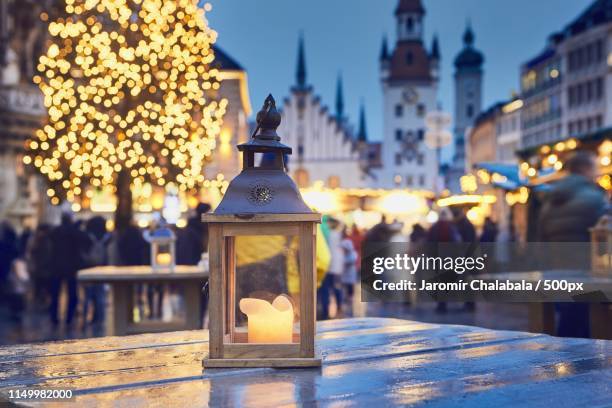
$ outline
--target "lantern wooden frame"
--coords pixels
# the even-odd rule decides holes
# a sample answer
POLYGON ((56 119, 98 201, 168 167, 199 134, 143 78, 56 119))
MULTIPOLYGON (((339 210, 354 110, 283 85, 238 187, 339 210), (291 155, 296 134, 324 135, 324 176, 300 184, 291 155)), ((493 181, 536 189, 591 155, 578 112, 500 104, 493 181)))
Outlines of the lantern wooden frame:
POLYGON ((249 214, 244 216, 227 214, 207 214, 203 216, 204 221, 209 223, 209 322, 209 356, 203 362, 204 368, 225 367, 315 367, 321 365, 321 360, 316 357, 314 343, 316 319, 316 239, 317 223, 321 223, 321 215, 316 213, 308 214, 249 214), (241 235, 289 235, 299 237, 299 312, 300 325, 299 334, 293 333, 295 343, 280 344, 247 343, 244 338, 235 338, 244 333, 233 333, 235 314, 229 310, 235 306, 235 287, 236 279, 234 261, 234 238, 241 235))

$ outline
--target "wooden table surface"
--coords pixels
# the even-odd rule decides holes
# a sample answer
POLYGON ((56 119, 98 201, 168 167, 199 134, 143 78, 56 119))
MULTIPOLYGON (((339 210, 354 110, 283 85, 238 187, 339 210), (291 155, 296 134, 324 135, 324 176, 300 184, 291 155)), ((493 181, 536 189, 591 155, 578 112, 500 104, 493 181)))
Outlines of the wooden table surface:
POLYGON ((317 347, 324 359, 322 369, 202 369, 201 362, 207 352, 207 331, 190 331, 0 347, 0 395, 18 387, 50 387, 75 389, 77 406, 140 407, 214 407, 355 406, 425 405, 429 407, 510 407, 522 406, 554 408, 584 406, 609 408, 612 404, 612 342, 603 340, 567 339, 520 332, 496 331, 466 326, 429 324, 394 319, 362 318, 327 321, 318 324, 317 347))
POLYGON ((117 281, 140 281, 163 280, 172 280, 208 278, 208 271, 197 266, 183 265, 176 265, 173 270, 167 269, 163 269, 154 271, 152 267, 148 265, 126 266, 116 266, 111 265, 107 266, 101 266, 84 269, 78 272, 78 280, 85 282, 98 282, 105 283, 117 281))

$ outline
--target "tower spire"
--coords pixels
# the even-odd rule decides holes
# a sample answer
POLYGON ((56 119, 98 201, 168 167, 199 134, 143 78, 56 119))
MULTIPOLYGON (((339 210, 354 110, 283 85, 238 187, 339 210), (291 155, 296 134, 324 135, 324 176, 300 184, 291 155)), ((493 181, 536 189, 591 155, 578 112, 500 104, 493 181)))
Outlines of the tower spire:
POLYGON ((298 46, 298 52, 296 74, 296 81, 297 87, 302 89, 306 87, 306 71, 305 58, 304 45, 303 34, 300 34, 298 46))
POLYGON ((365 109, 363 101, 362 101, 360 109, 359 122, 359 127, 357 137, 358 141, 362 142, 366 142, 367 140, 367 133, 366 124, 365 109))
POLYGON ((386 35, 384 35, 382 39, 381 49, 380 54, 380 60, 387 60, 389 57, 388 44, 386 35))
POLYGON ((339 72, 337 80, 336 95, 335 105, 336 111, 336 118, 338 122, 342 122, 344 117, 344 101, 343 92, 342 77, 339 72))
POLYGON ((437 34, 434 34, 431 51, 431 58, 435 60, 439 60, 440 58, 439 43, 437 34))
POLYGON ((471 22, 468 18, 466 25, 466 29, 463 36, 463 39, 465 46, 470 46, 473 44, 474 40, 474 34, 471 26, 471 22))

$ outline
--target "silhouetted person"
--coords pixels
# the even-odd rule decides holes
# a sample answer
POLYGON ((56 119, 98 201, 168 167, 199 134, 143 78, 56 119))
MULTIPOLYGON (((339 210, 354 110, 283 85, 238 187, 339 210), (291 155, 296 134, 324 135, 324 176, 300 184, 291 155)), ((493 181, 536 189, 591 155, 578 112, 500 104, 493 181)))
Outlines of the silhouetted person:
POLYGON ((464 210, 458 208, 453 210, 454 220, 455 225, 463 243, 473 243, 477 242, 477 237, 475 228, 473 224, 468 219, 464 210))
POLYGON ((51 300, 50 310, 51 320, 54 325, 58 324, 60 320, 59 311, 59 297, 61 292, 62 284, 66 282, 68 302, 65 321, 68 324, 72 323, 78 302, 77 283, 77 274, 78 270, 84 267, 85 263, 83 257, 88 244, 88 240, 86 234, 78 229, 75 223, 73 222, 70 214, 64 213, 61 218, 61 224, 50 233, 52 243, 53 255, 51 266, 53 272, 50 284, 51 300))
POLYGON ((111 260, 115 265, 126 266, 149 264, 149 246, 144 238, 141 230, 135 224, 131 223, 120 230, 115 230, 112 237, 111 260))
POLYGON ((490 217, 486 217, 484 221, 483 229, 482 233, 480 237, 480 242, 489 243, 496 242, 497 237, 498 233, 498 226, 490 217))
MULTIPOLYGON (((439 249, 437 245, 430 245, 433 244, 439 244, 456 243, 461 242, 461 235, 460 235, 456 225, 451 219, 451 212, 446 208, 442 208, 439 212, 439 219, 430 228, 427 232, 426 242, 428 243, 426 252, 428 252, 428 256, 436 257, 444 255, 439 253, 439 249)), ((437 275, 441 281, 447 281, 452 280, 456 277, 453 276, 454 272, 447 272, 437 271, 437 275)), ((440 313, 443 313, 447 311, 447 307, 446 302, 439 301, 435 310, 440 313)))
POLYGON ((412 230, 410 234, 410 242, 412 243, 419 244, 425 241, 427 237, 427 232, 424 227, 423 227, 419 224, 417 223, 412 226, 412 230))
POLYGON ((185 265, 197 265, 201 259, 202 252, 208 252, 208 224, 202 221, 202 215, 208 212, 211 207, 205 203, 199 203, 196 208, 193 216, 188 219, 187 224, 184 228, 178 230, 177 237, 177 263, 185 265))
POLYGON ((341 222, 331 217, 327 217, 327 223, 329 228, 327 242, 331 256, 331 260, 325 277, 318 291, 318 297, 321 304, 322 312, 320 318, 323 320, 329 319, 329 308, 332 294, 335 298, 337 308, 337 314, 341 314, 342 300, 342 283, 341 279, 343 274, 345 257, 342 245, 343 236, 341 222))
MULTIPOLYGON (((85 258, 86 267, 92 267, 106 265, 108 264, 108 251, 107 247, 110 237, 106 229, 106 222, 104 218, 100 216, 95 216, 86 222, 85 231, 89 240, 85 258)), ((93 306, 94 311, 92 318, 92 323, 100 323, 104 321, 105 315, 105 290, 103 284, 88 284, 85 289, 85 300, 83 308, 84 321, 86 322, 90 306, 93 306)))
POLYGON ((50 298, 50 287, 53 272, 50 266, 53 258, 53 246, 51 236, 52 229, 50 225, 42 223, 38 225, 28 242, 26 253, 26 260, 31 278, 34 291, 33 291, 36 302, 36 306, 41 307, 48 308, 48 302, 50 298))
POLYGON ((9 299, 8 280, 12 264, 18 253, 17 246, 17 235, 14 229, 6 222, 0 223, 0 302, 8 301, 9 299))
MULTIPOLYGON (((538 224, 539 240, 545 242, 590 242, 589 228, 594 226, 600 217, 605 213, 609 206, 608 199, 604 190, 599 187, 594 181, 596 174, 596 163, 594 155, 585 151, 578 151, 566 162, 565 167, 568 171, 569 175, 555 183, 544 198, 538 224)), ((583 303, 560 303, 556 305, 559 316, 557 335, 565 337, 590 337, 588 305, 583 303)), ((588 268, 589 259, 585 259, 583 263, 588 268)))

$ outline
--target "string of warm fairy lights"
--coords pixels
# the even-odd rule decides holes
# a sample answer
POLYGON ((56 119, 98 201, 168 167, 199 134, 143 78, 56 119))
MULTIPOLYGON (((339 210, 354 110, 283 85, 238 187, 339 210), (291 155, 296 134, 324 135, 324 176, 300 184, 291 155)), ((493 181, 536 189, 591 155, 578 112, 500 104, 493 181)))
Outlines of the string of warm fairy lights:
MULTIPOLYGON (((115 185, 119 172, 127 171, 134 187, 149 183, 160 186, 172 183, 182 191, 190 191, 205 183, 204 168, 215 146, 228 102, 215 96, 219 87, 218 70, 210 66, 215 58, 211 47, 218 34, 209 28, 204 14, 211 6, 198 7, 197 0, 65 0, 65 15, 48 24, 51 42, 38 64, 39 75, 33 81, 40 86, 48 113, 48 121, 28 143, 24 162, 35 166, 49 181, 48 195, 54 205, 64 198, 74 202, 93 195, 94 189, 116 191, 115 185)), ((43 20, 50 18, 44 13, 43 20)))

